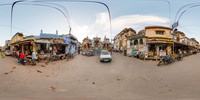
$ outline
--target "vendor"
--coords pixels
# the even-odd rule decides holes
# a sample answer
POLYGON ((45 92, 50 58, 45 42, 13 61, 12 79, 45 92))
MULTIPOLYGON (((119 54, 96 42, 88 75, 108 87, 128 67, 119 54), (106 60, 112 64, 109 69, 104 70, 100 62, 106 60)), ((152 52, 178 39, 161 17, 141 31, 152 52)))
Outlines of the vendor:
POLYGON ((40 53, 40 55, 44 55, 45 54, 43 50, 41 50, 40 53))

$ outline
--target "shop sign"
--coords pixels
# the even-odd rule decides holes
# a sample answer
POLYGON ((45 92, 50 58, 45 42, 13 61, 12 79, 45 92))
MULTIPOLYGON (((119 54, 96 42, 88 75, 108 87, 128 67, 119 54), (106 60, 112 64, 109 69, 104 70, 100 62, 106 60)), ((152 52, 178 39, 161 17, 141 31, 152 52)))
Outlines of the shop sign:
POLYGON ((155 40, 162 41, 171 41, 171 39, 157 39, 155 40))
POLYGON ((166 56, 166 52, 162 51, 160 52, 160 56, 166 56))
POLYGON ((127 43, 127 48, 130 48, 130 40, 128 40, 127 43))

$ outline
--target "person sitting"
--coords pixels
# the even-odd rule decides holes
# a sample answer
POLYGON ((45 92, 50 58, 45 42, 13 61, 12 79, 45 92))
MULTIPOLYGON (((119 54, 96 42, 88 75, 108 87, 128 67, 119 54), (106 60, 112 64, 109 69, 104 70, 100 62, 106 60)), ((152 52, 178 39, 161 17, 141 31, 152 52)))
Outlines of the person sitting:
POLYGON ((43 50, 41 50, 40 53, 40 55, 44 55, 45 54, 43 50))

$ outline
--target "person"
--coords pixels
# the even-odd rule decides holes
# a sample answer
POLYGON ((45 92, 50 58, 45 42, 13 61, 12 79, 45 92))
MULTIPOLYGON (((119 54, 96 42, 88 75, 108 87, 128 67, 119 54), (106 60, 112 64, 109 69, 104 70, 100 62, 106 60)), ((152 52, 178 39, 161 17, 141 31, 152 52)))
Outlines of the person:
POLYGON ((111 48, 109 51, 112 56, 112 53, 111 48))
POLYGON ((20 50, 19 53, 18 63, 20 63, 20 62, 23 58, 23 54, 20 50))
POLYGON ((4 54, 3 51, 1 52, 2 60, 4 58, 4 54))
POLYGON ((43 50, 41 50, 40 55, 44 55, 45 54, 43 50))
POLYGON ((80 46, 78 49, 78 54, 80 54, 80 46))
POLYGON ((32 58, 33 64, 31 65, 35 66, 36 64, 36 60, 35 62, 36 58, 36 54, 33 50, 32 54, 32 58))

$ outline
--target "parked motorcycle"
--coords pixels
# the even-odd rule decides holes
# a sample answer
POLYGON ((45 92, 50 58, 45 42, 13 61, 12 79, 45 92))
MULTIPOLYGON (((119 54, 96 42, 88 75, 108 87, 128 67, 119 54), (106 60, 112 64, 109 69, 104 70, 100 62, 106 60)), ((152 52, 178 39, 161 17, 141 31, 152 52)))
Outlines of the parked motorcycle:
POLYGON ((26 59, 22 58, 20 61, 21 64, 25 65, 26 63, 26 59))
POLYGON ((179 54, 181 55, 177 55, 176 58, 176 60, 181 61, 183 59, 183 55, 179 54))
POLYGON ((74 58, 74 54, 68 53, 67 53, 65 57, 66 57, 67 60, 72 59, 74 58))
POLYGON ((88 51, 87 53, 86 51, 86 56, 93 56, 94 55, 92 51, 88 51))
POLYGON ((159 64, 169 64, 176 61, 175 60, 172 56, 167 56, 163 57, 163 59, 156 65, 159 66, 161 65, 159 64))

